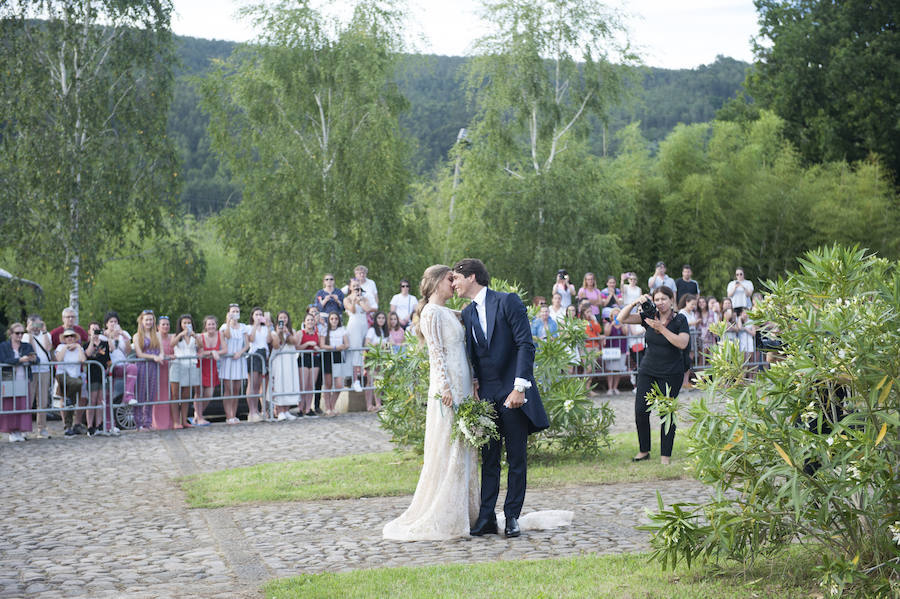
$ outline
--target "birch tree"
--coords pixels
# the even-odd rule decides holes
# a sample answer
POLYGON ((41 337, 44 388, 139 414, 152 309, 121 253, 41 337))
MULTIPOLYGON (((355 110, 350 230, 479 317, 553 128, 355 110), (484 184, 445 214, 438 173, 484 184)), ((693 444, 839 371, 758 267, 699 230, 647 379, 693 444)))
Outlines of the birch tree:
POLYGON ((398 116, 407 104, 392 80, 400 44, 399 14, 376 3, 359 2, 348 23, 329 18, 302 1, 250 8, 246 13, 263 33, 255 44, 245 46, 200 83, 204 109, 209 113, 212 145, 242 191, 240 204, 220 215, 219 224, 227 246, 236 252, 245 299, 301 309, 310 301, 326 271, 346 281, 356 264, 370 264, 373 278, 411 276, 408 265, 418 260, 411 227, 406 226, 402 211, 409 190, 408 147, 398 128, 398 116))
POLYGON ((558 268, 613 272, 622 267, 618 233, 629 222, 629 211, 615 182, 609 180, 606 163, 589 153, 587 135, 596 122, 602 123, 625 90, 626 67, 637 60, 629 49, 619 15, 596 0, 485 0, 483 15, 493 30, 475 44, 476 52, 467 71, 467 88, 478 112, 466 144, 455 148, 454 158, 461 167, 453 188, 455 203, 445 247, 465 248, 483 257, 499 275, 516 279, 532 291, 546 293, 558 268))
POLYGON ((142 235, 160 230, 162 213, 175 196, 175 156, 165 132, 171 85, 172 46, 169 25, 172 6, 169 0, 103 2, 96 0, 21 0, 0 4, 0 95, 4 112, 0 116, 0 201, 4 218, 0 232, 7 246, 15 246, 17 263, 53 278, 63 272, 67 280, 70 305, 78 311, 82 285, 90 282, 103 260, 123 244, 128 230, 136 226, 142 235))

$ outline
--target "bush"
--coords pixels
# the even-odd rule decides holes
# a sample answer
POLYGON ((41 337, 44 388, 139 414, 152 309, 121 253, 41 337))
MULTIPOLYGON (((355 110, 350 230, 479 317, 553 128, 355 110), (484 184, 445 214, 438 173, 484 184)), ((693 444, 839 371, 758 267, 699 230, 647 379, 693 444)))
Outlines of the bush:
MULTIPOLYGON (((614 411, 606 404, 597 409, 587 395, 583 380, 566 377, 572 356, 571 348, 584 343, 585 329, 579 320, 561 324, 558 337, 541 342, 537 346, 534 369, 535 379, 550 421, 550 428, 529 438, 529 442, 534 449, 554 447, 564 452, 580 452, 594 456, 604 447, 609 447, 609 429, 614 421, 614 411)), ((389 432, 398 449, 409 448, 419 452, 423 452, 426 408, 429 380, 429 368, 426 348, 415 336, 407 334, 407 343, 403 353, 393 354, 390 349, 372 349, 367 354, 367 366, 380 372, 375 384, 384 406, 379 415, 382 427, 389 432)), ((517 287, 504 281, 494 280, 491 288, 502 291, 519 293, 517 287)), ((450 308, 460 309, 467 304, 467 300, 455 297, 447 302, 450 308)))
POLYGON ((837 247, 807 253, 798 272, 766 285, 771 292, 750 316, 783 343, 776 363, 755 378, 749 377, 740 355, 727 342, 712 351, 709 370, 703 377, 704 398, 692 407, 693 424, 688 435, 689 453, 699 479, 715 488, 715 500, 705 505, 678 504, 651 516, 655 556, 664 564, 706 556, 746 561, 766 553, 781 550, 793 541, 819 544, 823 558, 818 570, 824 595, 897 596, 900 559, 900 486, 897 470, 900 453, 900 399, 896 382, 900 373, 900 272, 897 263, 878 258, 862 250, 837 247), (711 410, 707 400, 726 398, 725 410, 711 410))

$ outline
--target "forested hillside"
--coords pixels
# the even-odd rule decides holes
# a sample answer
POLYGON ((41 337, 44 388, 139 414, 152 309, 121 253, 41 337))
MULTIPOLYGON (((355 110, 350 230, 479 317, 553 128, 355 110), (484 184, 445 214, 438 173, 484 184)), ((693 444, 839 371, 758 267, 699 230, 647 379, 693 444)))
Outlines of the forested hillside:
MULTIPOLYGON (((711 120, 719 108, 741 88, 749 64, 720 56, 715 63, 689 70, 645 69, 638 74, 640 85, 633 93, 627 105, 617 107, 611 114, 605 142, 602 127, 597 123, 590 144, 595 154, 616 153, 615 133, 632 121, 640 121, 643 135, 654 147, 679 123, 689 124, 711 120)), ((203 74, 215 60, 227 58, 238 45, 232 42, 179 37, 176 45, 180 64, 176 72, 175 94, 169 119, 169 132, 177 147, 182 163, 182 200, 192 213, 200 215, 210 214, 238 201, 240 196, 210 150, 206 128, 208 120, 199 108, 199 99, 190 78, 203 74)), ((412 168, 419 174, 428 173, 443 160, 456 139, 459 129, 468 126, 473 116, 471 105, 467 101, 461 79, 465 57, 409 55, 402 61, 396 77, 399 88, 409 102, 409 109, 401 120, 415 146, 412 168)))

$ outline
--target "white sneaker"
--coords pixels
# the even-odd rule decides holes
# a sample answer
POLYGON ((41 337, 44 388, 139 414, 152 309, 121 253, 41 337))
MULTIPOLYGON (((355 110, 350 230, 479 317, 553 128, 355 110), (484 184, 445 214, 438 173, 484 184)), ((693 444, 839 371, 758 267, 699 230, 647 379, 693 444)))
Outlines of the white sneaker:
POLYGON ((352 384, 352 387, 353 391, 358 392, 362 392, 363 390, 362 385, 361 385, 359 380, 354 380, 352 384))
POLYGON ((287 420, 287 419, 284 412, 281 413, 280 412, 276 418, 276 421, 283 421, 287 420))
POLYGON ((14 433, 10 433, 11 441, 16 442, 22 442, 26 441, 26 438, 24 433, 20 432, 16 432, 14 433))
POLYGON ((114 436, 115 437, 120 436, 121 432, 119 428, 115 427, 112 427, 108 432, 109 437, 110 436, 114 436))
POLYGON ((284 416, 284 419, 290 421, 297 420, 297 416, 294 415, 288 411, 287 412, 283 412, 280 416, 284 416))
POLYGON ((136 398, 133 398, 128 401, 128 405, 136 405, 138 402, 136 398))

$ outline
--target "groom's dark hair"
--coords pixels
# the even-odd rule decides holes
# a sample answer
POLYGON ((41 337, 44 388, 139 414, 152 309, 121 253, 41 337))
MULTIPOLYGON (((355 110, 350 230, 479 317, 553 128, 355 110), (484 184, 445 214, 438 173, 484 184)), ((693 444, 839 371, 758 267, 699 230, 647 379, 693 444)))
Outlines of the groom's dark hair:
POLYGON ((457 273, 467 277, 474 274, 476 282, 481 285, 487 287, 490 283, 490 276, 484 264, 479 259, 467 258, 459 261, 455 264, 452 270, 457 273))

